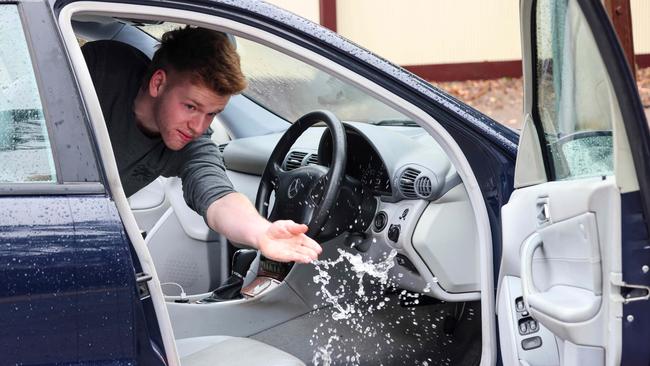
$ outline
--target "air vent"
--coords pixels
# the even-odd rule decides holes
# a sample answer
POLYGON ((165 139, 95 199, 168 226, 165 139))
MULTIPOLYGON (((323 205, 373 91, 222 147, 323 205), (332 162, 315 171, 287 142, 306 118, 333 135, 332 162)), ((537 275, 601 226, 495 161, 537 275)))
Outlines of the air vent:
POLYGON ((401 175, 399 181, 399 186, 400 190, 405 197, 410 198, 417 198, 418 196, 415 190, 415 182, 418 176, 421 172, 418 170, 411 168, 407 168, 401 175))
POLYGON ((317 165, 318 163, 318 155, 316 154, 312 154, 308 157, 307 164, 307 165, 311 165, 313 164, 317 165))
POLYGON ((228 144, 229 143, 222 143, 224 144, 219 144, 218 147, 219 151, 223 154, 223 153, 225 149, 228 144))
POLYGON ((289 171, 300 167, 302 164, 303 159, 305 158, 307 154, 306 152, 297 151, 294 151, 290 152, 285 162, 285 170, 289 171))
POLYGON ((427 176, 422 175, 415 180, 414 188, 417 195, 424 199, 430 198, 433 190, 431 179, 427 176))

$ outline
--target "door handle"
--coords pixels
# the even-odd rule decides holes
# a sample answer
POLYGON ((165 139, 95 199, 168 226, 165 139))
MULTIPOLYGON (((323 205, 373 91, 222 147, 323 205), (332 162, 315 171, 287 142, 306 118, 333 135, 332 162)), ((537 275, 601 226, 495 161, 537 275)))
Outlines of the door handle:
POLYGON ((536 232, 526 240, 522 246, 520 265, 522 288, 524 302, 529 312, 528 296, 538 292, 537 288, 535 287, 532 275, 532 265, 534 254, 543 244, 541 235, 536 232))
MULTIPOLYGON (((558 322, 571 323, 586 321, 596 316, 600 308, 602 295, 596 295, 593 291, 571 285, 561 284, 556 285, 541 293, 535 286, 532 273, 532 265, 535 252, 544 245, 540 234, 536 232, 527 239, 522 246, 520 263, 522 294, 526 309, 533 317, 538 313, 542 313, 558 322)), ((553 324, 546 324, 543 319, 539 319, 540 323, 548 327, 553 324)))

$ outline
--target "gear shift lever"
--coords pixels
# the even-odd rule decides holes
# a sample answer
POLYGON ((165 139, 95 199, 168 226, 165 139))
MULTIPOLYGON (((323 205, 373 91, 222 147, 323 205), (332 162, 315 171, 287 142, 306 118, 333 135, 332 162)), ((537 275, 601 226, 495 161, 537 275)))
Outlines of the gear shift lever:
POLYGON ((245 278, 248 271, 252 263, 257 256, 257 250, 251 249, 238 249, 233 255, 231 267, 231 275, 235 275, 238 274, 242 279, 245 278))
POLYGON ((257 255, 257 251, 252 249, 238 249, 233 255, 231 270, 232 268, 231 274, 227 280, 208 297, 200 301, 206 303, 217 302, 243 298, 240 292, 247 272, 257 255))

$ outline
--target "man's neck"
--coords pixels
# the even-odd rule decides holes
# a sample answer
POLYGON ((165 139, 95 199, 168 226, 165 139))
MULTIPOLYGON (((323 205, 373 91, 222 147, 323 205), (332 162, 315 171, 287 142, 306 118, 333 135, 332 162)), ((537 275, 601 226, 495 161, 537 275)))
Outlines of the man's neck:
POLYGON ((146 92, 141 89, 140 88, 133 103, 133 109, 137 126, 144 134, 151 137, 158 136, 159 132, 154 120, 153 109, 153 99, 148 96, 146 92))

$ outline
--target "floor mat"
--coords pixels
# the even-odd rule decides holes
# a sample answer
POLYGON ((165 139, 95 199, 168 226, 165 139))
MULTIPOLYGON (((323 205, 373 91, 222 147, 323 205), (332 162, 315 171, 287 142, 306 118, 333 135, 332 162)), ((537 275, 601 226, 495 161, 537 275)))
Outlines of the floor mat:
POLYGON ((398 298, 399 294, 386 295, 380 302, 357 307, 354 315, 347 319, 335 320, 337 312, 333 307, 318 310, 252 336, 252 338, 274 346, 298 357, 309 365, 476 365, 480 362, 481 352, 481 333, 480 302, 460 303, 440 303, 410 307, 402 307, 398 298))

